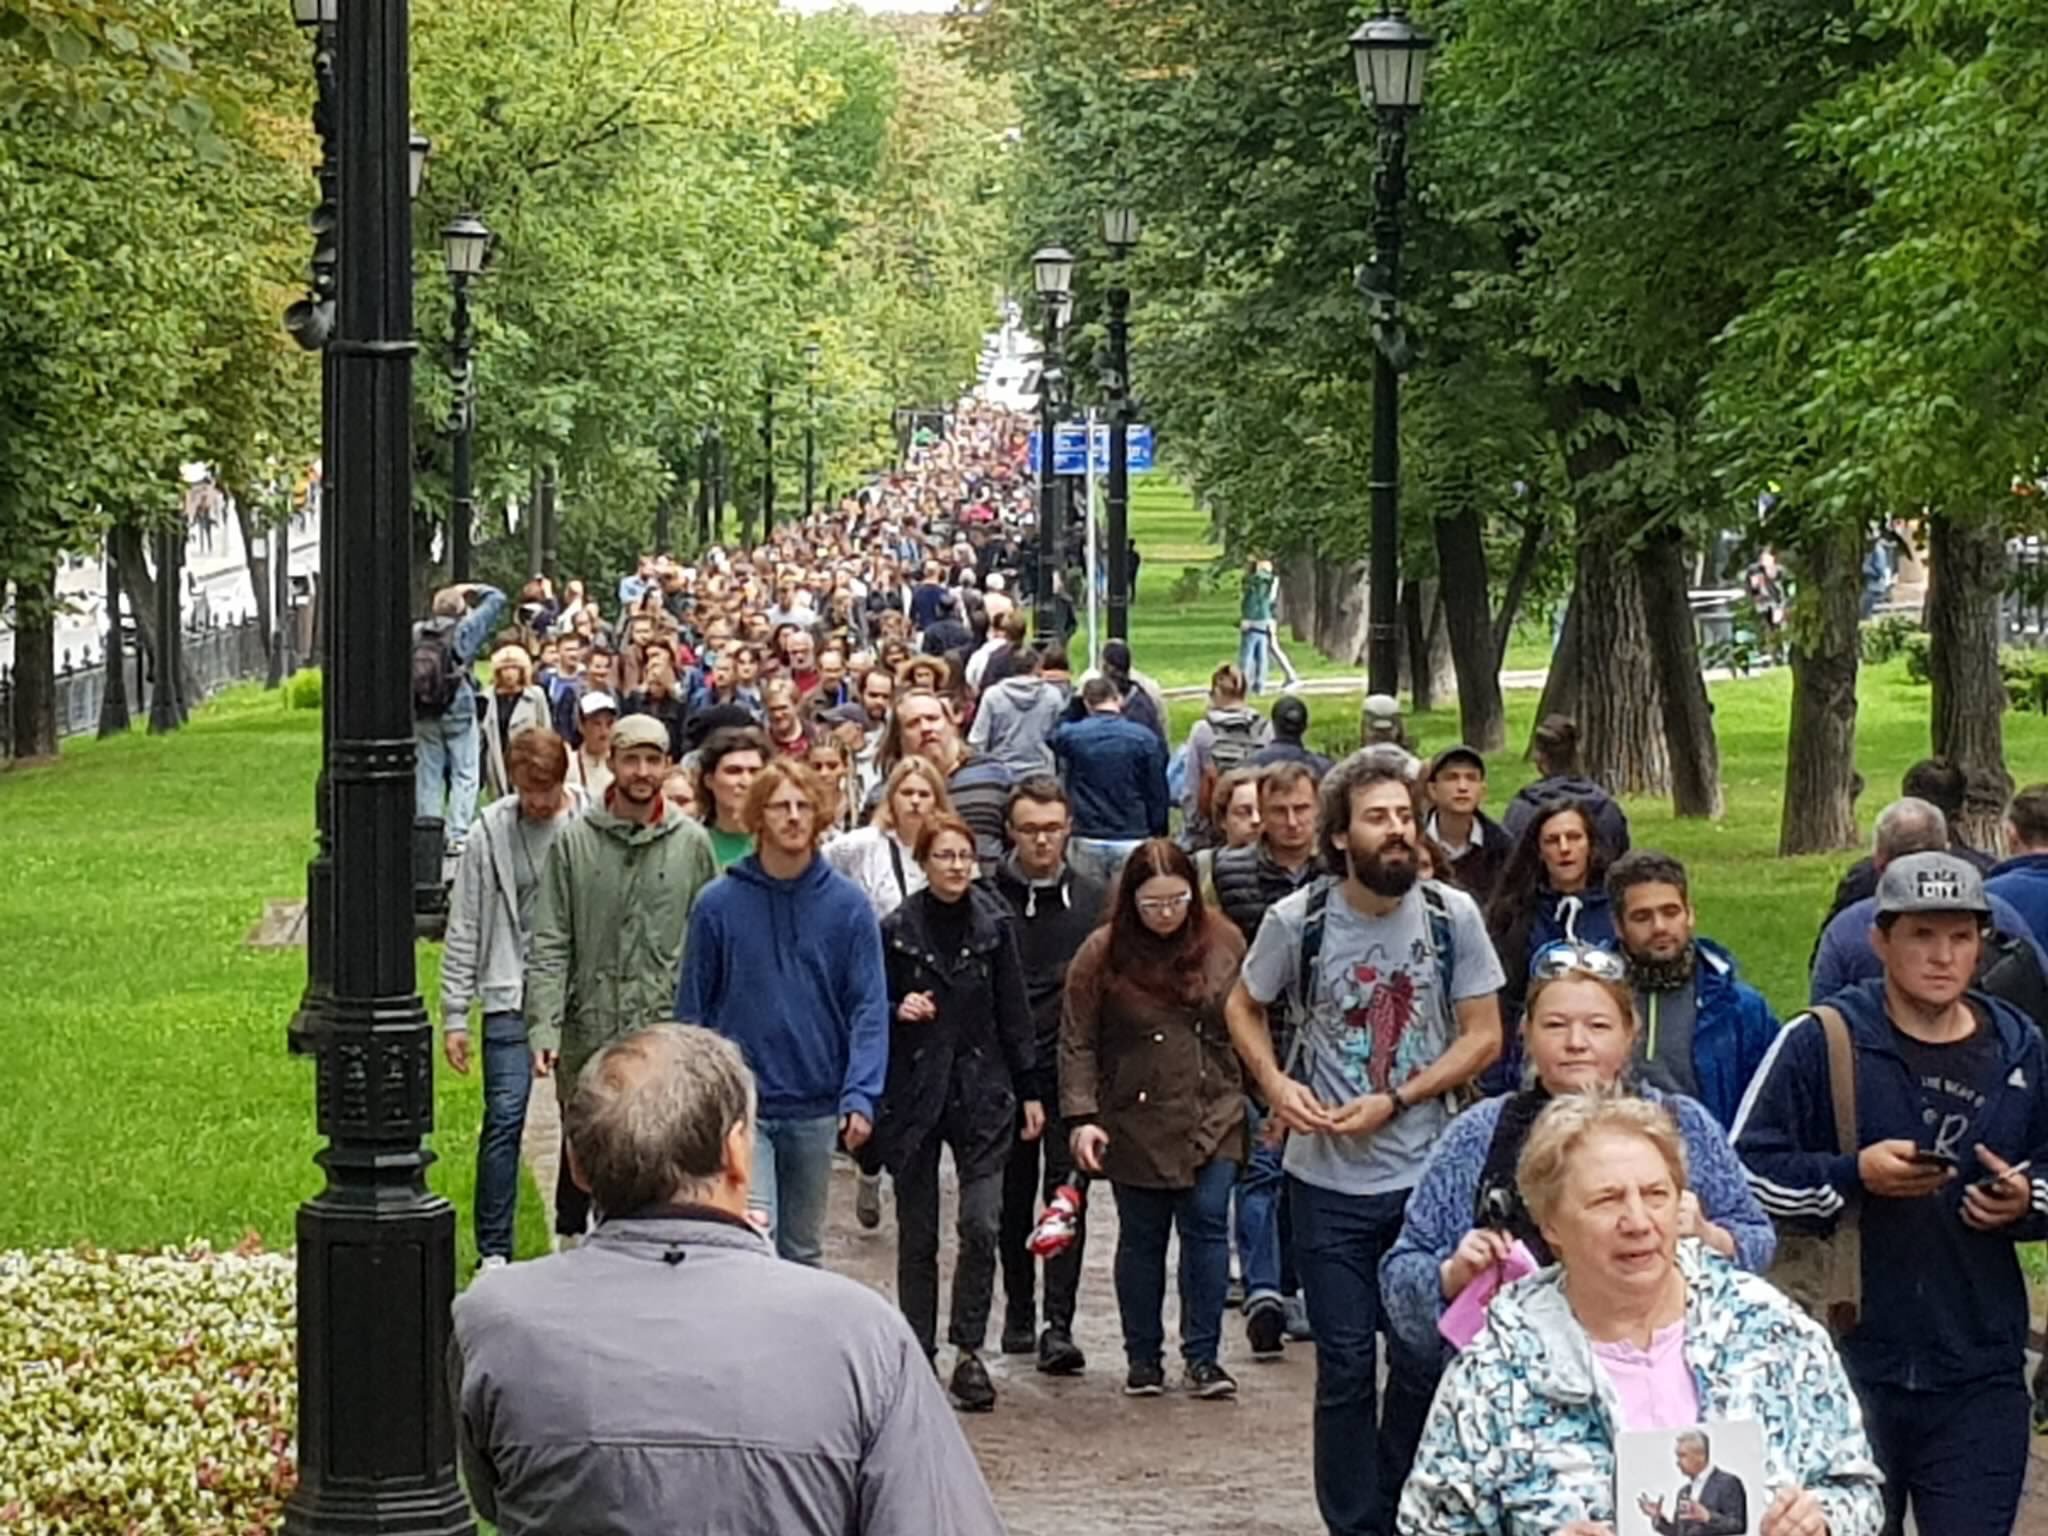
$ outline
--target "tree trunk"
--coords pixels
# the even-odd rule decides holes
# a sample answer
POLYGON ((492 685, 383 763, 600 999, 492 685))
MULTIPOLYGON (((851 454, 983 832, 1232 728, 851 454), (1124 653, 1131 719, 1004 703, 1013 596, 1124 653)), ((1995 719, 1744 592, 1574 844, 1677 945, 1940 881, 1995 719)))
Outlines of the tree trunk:
POLYGON ((1678 817, 1718 819, 1724 810, 1712 706, 1700 665, 1696 632, 1690 608, 1683 549, 1676 528, 1653 533, 1637 554, 1636 565, 1643 595, 1648 640, 1658 675, 1665 741, 1670 761, 1674 811, 1678 817))
POLYGON ((1662 692, 1648 637, 1642 589, 1635 562, 1627 556, 1618 531, 1609 527, 1582 537, 1572 605, 1579 623, 1578 712, 1586 774, 1616 794, 1663 795, 1671 788, 1671 772, 1663 725, 1662 692))
POLYGON ((15 636, 11 724, 14 755, 17 763, 51 759, 57 756, 55 618, 54 598, 56 574, 54 565, 29 578, 15 581, 15 636))
MULTIPOLYGON (((245 497, 228 489, 225 493, 232 505, 255 598, 255 610, 267 653, 275 643, 275 629, 271 616, 274 583, 271 576, 272 560, 268 555, 259 558, 252 553, 255 538, 262 535, 263 530, 252 521, 245 497)), ((273 538, 288 538, 288 532, 283 527, 270 531, 273 538)))
POLYGON ((104 678, 97 735, 101 738, 127 733, 131 725, 126 679, 124 627, 122 618, 123 594, 116 564, 110 542, 103 565, 106 582, 106 604, 108 631, 103 660, 104 678))
POLYGON ((1850 848, 1858 843, 1853 791, 1859 655, 1859 599, 1862 546, 1861 530, 1846 528, 1818 539, 1801 551, 1795 571, 1800 592, 1791 615, 1793 688, 1779 854, 1787 856, 1850 848))
MULTIPOLYGON (((1544 523, 1533 516, 1522 523, 1522 537, 1493 627, 1493 667, 1496 672, 1502 669, 1528 584, 1532 579, 1548 529, 1544 523)), ((1483 542, 1479 545, 1483 568, 1483 542)))
MULTIPOLYGON (((154 539, 131 525, 115 524, 108 536, 115 549, 118 573, 143 655, 148 661, 152 690, 163 648, 159 642, 158 585, 151 568, 147 552, 154 539)), ((189 700, 201 697, 197 676, 188 658, 182 658, 183 696, 189 700)), ((139 696, 133 703, 134 710, 146 714, 149 700, 139 696)))
POLYGON ((1338 563, 1316 562, 1316 620, 1312 641, 1319 653, 1344 665, 1363 665, 1369 614, 1367 572, 1363 562, 1338 563))
POLYGON ((1419 714, 1435 708, 1433 680, 1428 663, 1427 621, 1423 583, 1413 577, 1403 579, 1400 587, 1399 674, 1411 693, 1411 712, 1419 714))
POLYGON ((1298 644, 1313 644, 1317 606, 1316 562, 1312 552, 1304 550, 1282 555, 1275 563, 1279 594, 1279 612, 1292 640, 1298 644))
POLYGON ((1499 661, 1489 609, 1486 555, 1479 512, 1470 509, 1456 517, 1436 520, 1435 533, 1446 632, 1455 671, 1462 740, 1483 752, 1496 752, 1506 745, 1506 718, 1499 674, 1499 661))
MULTIPOLYGON (((1552 655, 1533 726, 1553 713, 1576 717, 1580 699, 1579 662, 1581 651, 1578 604, 1568 598, 1565 614, 1552 655)), ((1524 757, 1530 756, 1533 748, 1525 748, 1524 757)))
POLYGON ((1999 666, 2000 608, 2006 573, 2004 539, 1996 521, 1960 522, 1944 514, 1930 520, 1929 561, 1931 568, 1926 610, 1930 638, 1929 669, 1932 686, 1931 739, 1933 752, 1959 764, 1971 781, 1971 808, 1965 815, 1963 834, 1975 848, 1998 849, 2000 810, 2012 786, 2004 761, 2002 722, 2008 700, 1999 666))

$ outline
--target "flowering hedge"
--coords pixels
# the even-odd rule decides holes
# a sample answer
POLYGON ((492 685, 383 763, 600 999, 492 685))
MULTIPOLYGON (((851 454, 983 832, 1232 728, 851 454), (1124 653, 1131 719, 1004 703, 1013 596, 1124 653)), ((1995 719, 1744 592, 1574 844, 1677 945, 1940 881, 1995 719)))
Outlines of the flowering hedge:
POLYGON ((243 1250, 226 1254, 200 1247, 139 1256, 86 1250, 0 1253, 0 1532, 75 1533, 115 1536, 178 1532, 240 1536, 274 1530, 295 1480, 294 1264, 287 1256, 243 1250))

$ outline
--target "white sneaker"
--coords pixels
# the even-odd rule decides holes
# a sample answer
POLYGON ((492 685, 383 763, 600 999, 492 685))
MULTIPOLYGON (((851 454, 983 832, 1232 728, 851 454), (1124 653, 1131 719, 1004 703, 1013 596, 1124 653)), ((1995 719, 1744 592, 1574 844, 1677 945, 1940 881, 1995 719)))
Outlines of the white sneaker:
POLYGON ((507 1268, 510 1262, 505 1256, 496 1254, 482 1256, 478 1266, 478 1274, 507 1268))

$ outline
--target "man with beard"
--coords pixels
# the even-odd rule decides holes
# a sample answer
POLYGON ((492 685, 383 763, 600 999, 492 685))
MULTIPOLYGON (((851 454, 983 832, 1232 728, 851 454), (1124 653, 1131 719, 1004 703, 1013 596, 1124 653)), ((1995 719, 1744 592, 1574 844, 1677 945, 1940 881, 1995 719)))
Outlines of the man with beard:
POLYGON ((1686 872, 1679 860, 1656 850, 1636 849, 1611 865, 1606 882, 1616 929, 1631 967, 1638 1021, 1634 1053, 1640 1077, 1662 1090, 1695 1098, 1726 1128, 1731 1128, 1743 1094, 1779 1031, 1779 1022, 1760 993, 1740 979, 1732 955, 1697 935, 1686 872))
POLYGON ((1292 1134, 1284 1154, 1297 1266, 1317 1346, 1313 1466, 1319 1509, 1332 1536, 1365 1536, 1386 1531, 1429 1405, 1427 1369, 1391 1341, 1384 1432, 1380 1424, 1375 1336, 1380 1322, 1379 1263, 1398 1235, 1407 1198, 1450 1116, 1449 1093, 1474 1079, 1499 1053, 1502 972, 1476 903, 1462 890, 1419 880, 1411 757, 1399 748, 1362 748, 1333 769, 1319 787, 1318 847, 1330 872, 1270 908, 1225 1009, 1233 1042, 1275 1119, 1292 1134), (1302 1024, 1287 1063, 1276 1057, 1268 1010, 1284 1001, 1302 1024))

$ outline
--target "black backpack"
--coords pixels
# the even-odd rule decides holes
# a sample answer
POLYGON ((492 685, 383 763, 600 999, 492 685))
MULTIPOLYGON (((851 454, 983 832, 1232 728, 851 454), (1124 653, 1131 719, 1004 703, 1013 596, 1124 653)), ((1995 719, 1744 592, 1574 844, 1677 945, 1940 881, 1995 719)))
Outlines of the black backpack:
POLYGON ((1975 981, 1977 989, 2017 1006, 2044 1034, 2048 1034, 2048 976, 2044 976, 2034 945, 2026 937, 2013 937, 1995 929, 1987 934, 1975 981))
POLYGON ((452 707, 459 691, 461 668, 453 646, 454 630, 452 625, 444 624, 438 627, 421 626, 416 632, 411 664, 413 712, 415 719, 441 718, 452 707))

